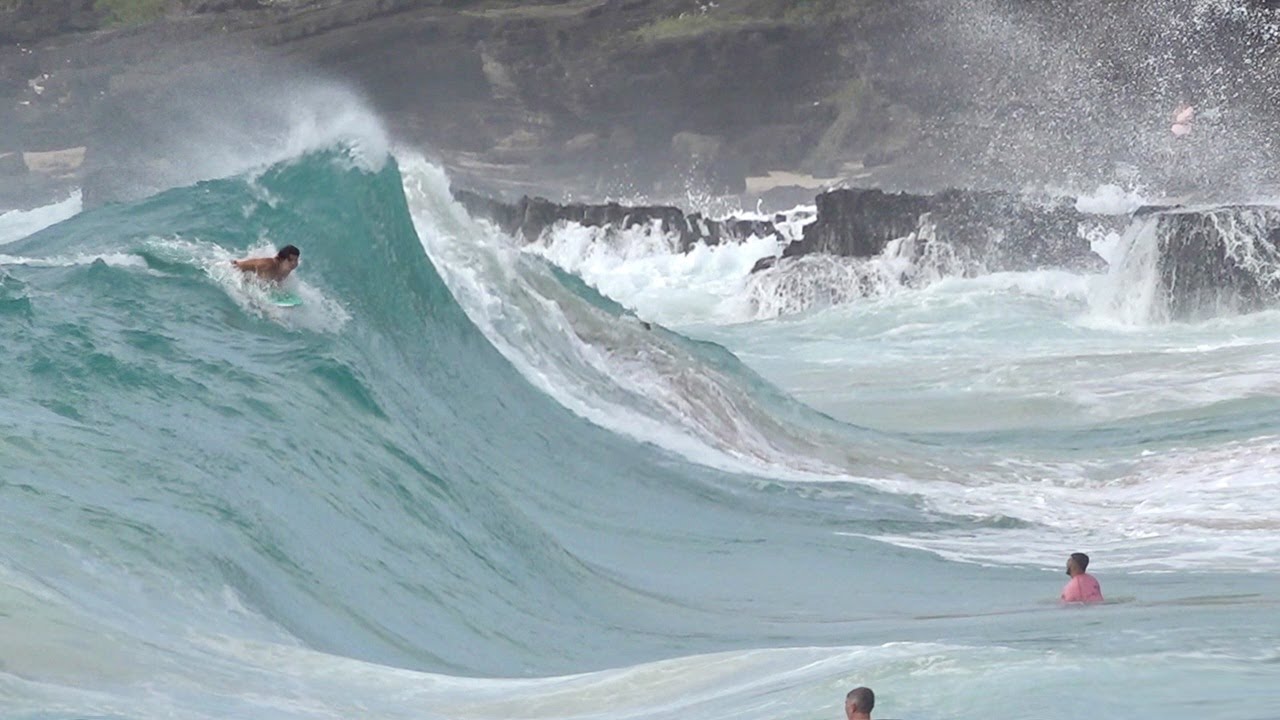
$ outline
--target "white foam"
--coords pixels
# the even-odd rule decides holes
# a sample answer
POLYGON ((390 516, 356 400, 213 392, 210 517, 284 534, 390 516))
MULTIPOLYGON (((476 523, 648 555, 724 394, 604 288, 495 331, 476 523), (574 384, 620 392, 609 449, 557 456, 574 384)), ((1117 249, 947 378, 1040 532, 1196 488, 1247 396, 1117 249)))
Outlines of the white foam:
POLYGON ((393 707, 429 708, 432 717, 484 720, 510 717, 589 720, 625 718, 775 718, 783 708, 820 710, 838 702, 854 678, 900 683, 947 673, 962 663, 966 667, 991 667, 1033 654, 1001 648, 983 648, 935 643, 889 643, 885 645, 752 649, 679 657, 630 666, 569 675, 528 678, 468 678, 407 671, 323 654, 311 650, 218 637, 194 638, 195 645, 213 658, 228 658, 235 667, 258 670, 262 676, 247 682, 254 689, 304 684, 315 703, 312 712, 326 710, 339 716, 366 715, 389 711, 374 698, 382 698, 393 707), (358 713, 351 707, 353 697, 362 700, 358 713), (831 689, 832 682, 844 688, 838 693, 831 689), (630 698, 623 708, 617 699, 630 698))
MULTIPOLYGON (((1171 320, 1169 299, 1165 293, 1161 265, 1160 217, 1154 215, 1136 218, 1120 233, 1109 233, 1094 239, 1094 246, 1109 262, 1109 271, 1097 279, 1090 293, 1091 322, 1095 327, 1116 326, 1137 327, 1167 323, 1171 320)), ((1263 287, 1272 287, 1280 282, 1280 253, 1270 239, 1269 216, 1262 211, 1233 208, 1207 208, 1201 211, 1221 238, 1228 258, 1238 267, 1259 280, 1263 287)), ((1217 315, 1230 315, 1236 311, 1233 298, 1228 295, 1220 299, 1221 308, 1201 308, 1217 315)))
POLYGON ((948 244, 933 242, 932 227, 924 224, 919 231, 888 242, 881 253, 867 259, 818 254, 805 255, 779 264, 769 271, 753 275, 746 284, 754 319, 768 319, 872 299, 888 297, 922 288, 951 279, 958 279, 965 271, 964 265, 948 244))
POLYGON ((0 246, 26 237, 38 231, 74 216, 82 210, 82 197, 80 191, 76 189, 65 200, 29 210, 13 210, 0 214, 0 246))
POLYGON ((766 360, 763 371, 821 409, 854 422, 903 432, 985 433, 1004 442, 987 450, 983 440, 941 439, 937 451, 925 446, 906 450, 940 464, 925 474, 874 475, 855 482, 919 500, 930 511, 995 522, 995 527, 951 533, 892 537, 893 543, 934 551, 953 559, 990 563, 1045 564, 1069 544, 1098 549, 1112 566, 1142 568, 1182 567, 1214 570, 1271 571, 1280 560, 1280 530, 1268 510, 1280 502, 1275 438, 1251 438, 1245 407, 1280 393, 1275 312, 1195 324, 1096 327, 1080 299, 1090 278, 1037 274, 947 280, 926 289, 811 316, 776 328, 755 327, 746 353, 783 353, 777 360, 766 360), (1182 428, 1198 428, 1209 437, 1168 447, 1182 428), (1015 286, 1040 293, 1019 297, 1015 286), (1016 518, 1024 528, 995 521, 1016 518), (1144 446, 1159 449, 1155 454, 1140 454, 1144 446))
POLYGON ((752 281, 751 270, 760 259, 778 257, 788 242, 802 238, 804 227, 817 219, 813 206, 799 206, 785 213, 735 212, 733 218, 772 223, 778 236, 751 237, 741 241, 728 241, 712 247, 700 242, 686 253, 680 253, 678 237, 658 224, 622 230, 583 226, 576 223, 559 223, 524 248, 577 275, 615 301, 633 309, 645 319, 671 326, 744 322, 760 316, 756 295, 748 289, 752 281))
POLYGON ((611 299, 636 310, 639 316, 666 325, 681 325, 701 322, 722 323, 743 321, 750 318, 750 309, 743 301, 743 291, 751 269, 761 258, 777 256, 783 247, 775 237, 752 237, 744 241, 711 246, 699 243, 684 254, 676 250, 677 237, 656 226, 617 231, 609 228, 586 227, 573 223, 556 227, 526 249, 581 277, 611 299))
MULTIPOLYGON (((63 714, 145 717, 422 718, 429 720, 631 720, 772 720, 778 718, 829 716, 840 712, 845 693, 854 686, 871 686, 878 694, 876 711, 899 717, 949 717, 964 720, 997 717, 1014 704, 1038 717, 1073 718, 1081 686, 1088 686, 1095 704, 1119 705, 1132 715, 1132 697, 1141 697, 1151 717, 1166 717, 1186 699, 1163 691, 1172 683, 1198 683, 1201 694, 1220 700, 1237 696, 1248 680, 1204 685, 1203 678, 1242 673, 1275 655, 1231 647, 1188 651, 1149 648, 1165 638, 1132 637, 1099 655, 1092 644, 1068 642, 1047 651, 1042 642, 1055 642, 1058 632, 1041 642, 978 645, 935 642, 896 642, 826 647, 752 648, 672 658, 570 675, 521 678, 461 677, 389 667, 300 647, 193 632, 184 647, 148 660, 162 682, 120 681, 89 689, 0 677, 10 707, 25 713, 56 707, 63 714)), ((1095 625, 1115 616, 1102 608, 1092 608, 1095 625)), ((1054 626, 1061 625, 1061 610, 1045 608, 1027 611, 1054 613, 1054 626)))
POLYGON ((90 253, 64 256, 35 257, 0 255, 0 266, 13 265, 36 267, 68 267, 89 265, 98 262, 117 267, 147 267, 144 259, 134 254, 119 252, 94 254, 90 253))
MULTIPOLYGON (((338 332, 350 319, 350 315, 337 300, 328 297, 321 289, 306 282, 296 270, 281 286, 299 296, 303 301, 300 306, 283 308, 275 305, 274 296, 281 287, 261 281, 252 276, 235 268, 230 262, 238 258, 219 246, 209 243, 189 241, 181 238, 152 239, 152 247, 172 256, 177 260, 200 267, 245 311, 271 320, 287 327, 329 333, 338 332)), ((247 255, 254 257, 274 256, 278 250, 269 241, 262 239, 248 250, 247 255)))
POLYGON ((913 481, 876 481, 875 485, 894 492, 921 493, 928 505, 939 512, 996 520, 1009 517, 1029 524, 1025 527, 876 537, 904 546, 928 550, 957 561, 1057 567, 1065 548, 1082 549, 1104 560, 1107 569, 1273 572, 1280 568, 1280 520, 1271 509, 1280 504, 1280 439, 1270 436, 1208 448, 1175 448, 1121 462, 1055 463, 1006 462, 963 483, 934 482, 925 487, 913 481))
POLYGON ((1078 195, 1075 206, 1081 213, 1103 215, 1126 215, 1149 203, 1140 190, 1136 189, 1126 190, 1117 185, 1111 184, 1104 184, 1095 189, 1092 193, 1078 195))

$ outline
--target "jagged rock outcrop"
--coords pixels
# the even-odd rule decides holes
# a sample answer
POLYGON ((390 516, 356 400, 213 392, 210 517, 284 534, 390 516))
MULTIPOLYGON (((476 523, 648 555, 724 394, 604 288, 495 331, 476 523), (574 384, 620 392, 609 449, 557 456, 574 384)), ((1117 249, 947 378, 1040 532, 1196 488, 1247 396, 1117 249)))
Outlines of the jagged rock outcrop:
MULTIPOLYGON (((788 262, 805 254, 866 258, 881 254, 892 240, 911 240, 897 249, 917 260, 943 258, 946 266, 938 268, 943 273, 973 275, 989 272, 1060 268, 1082 271, 1102 271, 1106 264, 1093 250, 1078 228, 1085 217, 1064 201, 1045 205, 1002 193, 951 191, 934 196, 883 193, 876 190, 838 190, 818 196, 816 220, 804 227, 804 237, 787 245, 780 258, 769 256, 757 261, 752 273, 774 269, 785 272, 788 262)), ((490 219, 508 233, 531 243, 559 222, 621 230, 654 225, 678 237, 678 251, 687 252, 697 243, 739 242, 753 236, 785 239, 775 223, 733 218, 713 220, 669 206, 627 206, 616 203, 597 204, 559 204, 543 198, 527 196, 512 204, 471 191, 455 189, 453 194, 472 214, 490 219)))
MULTIPOLYGON (((788 245, 780 259, 763 258, 752 272, 807 273, 799 259, 810 254, 867 258, 891 251, 910 261, 914 272, 929 263, 933 274, 976 275, 991 272, 1058 268, 1086 272, 1102 272, 1108 269, 1104 260, 1093 252, 1081 229, 1090 225, 1115 226, 1124 216, 1094 216, 1081 213, 1065 200, 1046 204, 1003 193, 951 191, 932 196, 881 193, 873 190, 837 190, 818 197, 818 220, 805 227, 804 238, 788 245)), ((1152 205, 1139 208, 1128 218, 1130 223, 1154 223, 1154 259, 1160 306, 1152 309, 1156 316, 1180 321, 1280 306, 1280 207, 1265 205, 1238 205, 1194 208, 1152 205)), ((1131 227, 1125 234, 1132 236, 1139 228, 1131 227)), ((1136 275, 1129 282, 1146 282, 1136 275)))
MULTIPOLYGON (((931 243, 947 245, 958 264, 975 272, 1016 271, 1050 268, 1096 271, 1106 266, 1079 231, 1083 216, 1066 200, 1043 203, 1002 192, 951 190, 934 195, 887 193, 872 189, 841 189, 817 196, 818 219, 804 228, 804 239, 792 243, 784 250, 783 259, 819 252, 846 257, 870 257, 881 254, 889 242, 915 234, 931 243)), ((925 242, 916 242, 921 252, 926 251, 925 242)))
POLYGON ((928 197, 903 193, 887 193, 874 189, 839 189, 816 196, 817 220, 805 227, 803 239, 788 246, 783 254, 783 258, 815 253, 852 257, 869 257, 879 254, 889 241, 906 236, 918 229, 920 216, 929 210, 928 197))
POLYGON ((1159 279, 1170 318, 1191 319, 1233 312, 1251 312, 1280 303, 1280 208, 1268 206, 1233 206, 1202 210, 1174 209, 1156 213, 1159 279))
POLYGON ((718 220, 709 219, 698 213, 686 214, 678 208, 669 206, 625 206, 618 203, 592 204, 558 204, 544 198, 526 196, 514 203, 507 203, 471 191, 455 189, 452 195, 474 215, 489 219, 509 234, 528 242, 536 241, 549 229, 560 223, 575 223, 583 226, 626 230, 637 227, 658 225, 664 233, 677 235, 679 252, 687 252, 698 243, 715 246, 723 242, 741 241, 753 236, 762 237, 779 235, 773 224, 765 221, 736 219, 718 220))

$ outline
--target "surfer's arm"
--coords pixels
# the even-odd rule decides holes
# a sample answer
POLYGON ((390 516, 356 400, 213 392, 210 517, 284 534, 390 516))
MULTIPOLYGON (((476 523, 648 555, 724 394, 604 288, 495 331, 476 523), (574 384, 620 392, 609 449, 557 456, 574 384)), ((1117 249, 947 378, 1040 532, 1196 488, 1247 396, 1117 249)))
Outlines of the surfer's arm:
POLYGON ((243 271, 250 272, 260 272, 267 267, 270 260, 269 258, 248 258, 239 260, 232 260, 232 265, 243 271))

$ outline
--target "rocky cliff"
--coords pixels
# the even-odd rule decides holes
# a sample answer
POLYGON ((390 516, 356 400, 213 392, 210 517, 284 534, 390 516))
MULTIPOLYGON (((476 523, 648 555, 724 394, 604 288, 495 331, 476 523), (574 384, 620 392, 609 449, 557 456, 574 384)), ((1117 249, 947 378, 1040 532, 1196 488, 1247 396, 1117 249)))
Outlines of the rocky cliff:
POLYGON ((22 154, 27 174, 10 158, 0 189, 10 206, 50 178, 30 153, 84 148, 85 168, 53 178, 64 184, 87 174, 100 200, 184 163, 182 130, 214 123, 219 113, 250 118, 305 78, 329 78, 367 102, 399 140, 435 153, 458 182, 513 197, 525 192, 590 200, 640 196, 672 201, 693 193, 735 194, 750 204, 779 184, 812 191, 842 182, 863 187, 933 191, 950 186, 996 189, 1048 184, 1084 186, 1121 176, 1181 192, 1255 185, 1276 168, 1276 12, 1265 3, 1203 3, 1193 13, 1172 0, 1135 4, 1075 0, 1050 4, 992 0, 547 0, 134 0, 164 13, 135 26, 113 25, 102 0, 0 0, 0 156, 22 154), (1173 145, 1166 117, 1179 100, 1194 101, 1204 110, 1194 135, 1173 145))
POLYGON ((830 104, 856 63, 840 51, 841 26, 821 20, 845 18, 845 13, 789 14, 787 2, 760 2, 736 12, 684 0, 589 0, 574 2, 411 2, 407 0, 314 1, 286 3, 194 3, 174 10, 170 17, 143 26, 41 36, 42 32, 79 29, 94 22, 91 3, 17 4, 20 21, 7 23, 8 33, 23 40, 0 50, 0 154, 85 147, 93 201, 128 192, 129 180, 157 174, 188 131, 218 113, 252 115, 273 100, 254 88, 295 88, 300 79, 332 79, 366 100, 398 140, 436 153, 459 180, 497 191, 569 192, 594 197, 645 194, 677 197, 689 189, 717 193, 745 192, 747 176, 800 167, 836 112, 830 104), (112 188, 106 178, 121 179, 124 188, 112 188))

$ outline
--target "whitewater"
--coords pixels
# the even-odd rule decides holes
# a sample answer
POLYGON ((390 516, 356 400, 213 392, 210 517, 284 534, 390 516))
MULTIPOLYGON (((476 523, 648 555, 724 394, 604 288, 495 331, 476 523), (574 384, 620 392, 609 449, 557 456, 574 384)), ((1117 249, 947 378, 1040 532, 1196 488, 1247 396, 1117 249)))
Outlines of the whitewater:
MULTIPOLYGON (((682 252, 660 226, 617 230, 560 225, 528 244, 471 215, 451 197, 448 173, 410 149, 394 148, 367 115, 340 113, 338 126, 293 136, 248 170, 220 155, 208 170, 137 201, 84 209, 78 197, 0 219, 0 714, 18 718, 811 718, 840 717, 846 690, 864 684, 878 691, 877 718, 1275 717, 1280 693, 1280 360, 1276 310, 1169 321, 1156 288, 1153 220, 1127 215, 1141 200, 1109 187, 1080 202, 1110 208, 1125 222, 1094 240, 1110 269, 1098 275, 1051 271, 960 276, 908 263, 899 243, 872 259, 804 258, 800 273, 751 273, 755 261, 783 250, 775 237, 682 252), (305 305, 283 310, 228 262, 292 243, 303 250, 292 284, 305 305), (1087 551, 1108 603, 1067 609, 1057 604, 1067 554, 1087 551)), ((814 211, 797 207, 780 227, 783 240, 798 237, 814 211)))

